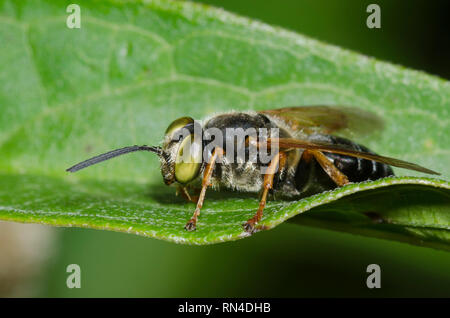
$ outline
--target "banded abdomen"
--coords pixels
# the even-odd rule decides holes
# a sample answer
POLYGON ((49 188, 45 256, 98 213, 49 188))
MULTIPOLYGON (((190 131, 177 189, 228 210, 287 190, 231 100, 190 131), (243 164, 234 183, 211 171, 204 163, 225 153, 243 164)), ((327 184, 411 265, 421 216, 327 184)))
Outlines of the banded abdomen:
MULTIPOLYGON (((339 170, 347 176, 350 182, 360 182, 368 180, 374 180, 389 176, 394 175, 392 169, 389 165, 365 159, 332 153, 324 152, 325 156, 330 159, 339 170)), ((332 189, 337 186, 321 167, 317 161, 313 158, 308 161, 302 158, 298 165, 295 177, 296 187, 303 195, 309 195, 332 189)), ((310 140, 314 141, 330 143, 336 145, 341 145, 355 150, 375 154, 364 146, 358 144, 344 138, 330 135, 318 135, 310 135, 310 140)))

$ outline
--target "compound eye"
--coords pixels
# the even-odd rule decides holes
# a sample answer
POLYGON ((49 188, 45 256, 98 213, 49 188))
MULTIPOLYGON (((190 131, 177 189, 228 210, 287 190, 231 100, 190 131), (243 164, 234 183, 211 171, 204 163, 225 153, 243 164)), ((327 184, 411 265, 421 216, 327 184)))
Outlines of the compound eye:
POLYGON ((193 180, 198 176, 202 162, 202 149, 201 140, 196 141, 192 133, 191 135, 183 139, 178 149, 176 158, 175 163, 175 177, 178 182, 182 184, 186 184, 193 180))
POLYGON ((194 123, 194 119, 190 117, 181 117, 172 122, 166 130, 165 135, 165 140, 167 141, 171 141, 174 137, 175 133, 180 129, 194 123))

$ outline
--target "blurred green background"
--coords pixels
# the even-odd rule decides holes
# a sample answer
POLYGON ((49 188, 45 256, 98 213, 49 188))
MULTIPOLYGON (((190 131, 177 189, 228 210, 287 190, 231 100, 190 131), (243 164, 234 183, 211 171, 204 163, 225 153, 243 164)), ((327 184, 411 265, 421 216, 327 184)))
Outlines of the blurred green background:
MULTIPOLYGON (((450 253, 393 242, 356 236, 290 224, 284 224, 274 229, 243 240, 211 246, 197 247, 184 246, 125 234, 81 229, 50 229, 57 234, 57 244, 41 276, 36 281, 37 297, 170 297, 261 296, 284 297, 307 296, 376 296, 409 296, 450 297, 450 253), (382 289, 370 291, 366 286, 366 266, 373 263, 381 265, 382 289), (68 289, 66 285, 66 266, 73 263, 80 264, 82 273, 82 289, 68 289)), ((242 0, 200 1, 224 8, 230 11, 299 32, 317 39, 398 64, 417 69, 446 78, 450 75, 447 17, 449 6, 445 1, 376 1, 381 7, 382 29, 370 29, 366 27, 366 7, 371 1, 352 0, 340 1, 287 0, 281 1, 242 0)))

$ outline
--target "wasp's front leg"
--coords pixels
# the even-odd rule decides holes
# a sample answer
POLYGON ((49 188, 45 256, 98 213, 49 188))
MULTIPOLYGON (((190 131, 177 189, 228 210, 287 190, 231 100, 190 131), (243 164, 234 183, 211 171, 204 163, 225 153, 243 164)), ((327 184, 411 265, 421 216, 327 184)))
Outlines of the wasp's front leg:
POLYGON ((280 162, 280 170, 284 169, 284 165, 286 164, 286 152, 279 152, 274 155, 267 169, 264 179, 262 196, 256 214, 243 225, 245 231, 249 233, 255 232, 255 226, 261 219, 263 215, 263 211, 266 204, 267 196, 268 192, 273 186, 273 182, 274 176, 277 171, 277 167, 280 162))
POLYGON ((186 231, 192 231, 196 230, 196 225, 198 217, 200 214, 200 210, 202 207, 206 192, 207 187, 211 185, 211 178, 217 158, 222 158, 224 153, 223 148, 216 147, 213 152, 210 161, 206 166, 202 181, 202 186, 200 194, 198 199, 196 208, 192 217, 187 223, 185 227, 186 231))
POLYGON ((197 195, 190 195, 190 194, 187 188, 183 186, 178 186, 177 189, 176 193, 177 195, 179 194, 188 202, 190 202, 197 203, 198 201, 199 196, 197 195))

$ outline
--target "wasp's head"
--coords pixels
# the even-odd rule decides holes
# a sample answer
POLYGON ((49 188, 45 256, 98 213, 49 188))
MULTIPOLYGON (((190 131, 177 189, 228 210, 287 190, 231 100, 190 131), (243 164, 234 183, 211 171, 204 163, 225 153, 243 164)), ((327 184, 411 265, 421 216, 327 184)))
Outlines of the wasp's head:
POLYGON ((195 122, 191 117, 183 117, 176 120, 170 124, 165 133, 163 144, 160 155, 161 171, 165 183, 169 185, 176 181, 181 184, 188 184, 199 176, 202 163, 202 131, 199 123, 195 122))
POLYGON ((176 120, 170 124, 166 131, 162 147, 140 146, 130 146, 114 150, 94 157, 79 163, 67 169, 66 171, 75 172, 103 161, 128 153, 138 151, 147 151, 155 153, 159 156, 161 165, 161 171, 165 183, 169 185, 176 181, 181 184, 188 184, 199 176, 202 163, 202 129, 200 124, 189 117, 183 117, 176 120))

